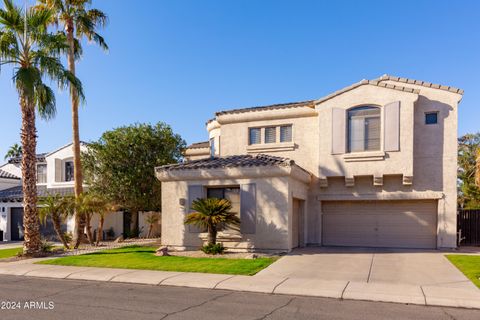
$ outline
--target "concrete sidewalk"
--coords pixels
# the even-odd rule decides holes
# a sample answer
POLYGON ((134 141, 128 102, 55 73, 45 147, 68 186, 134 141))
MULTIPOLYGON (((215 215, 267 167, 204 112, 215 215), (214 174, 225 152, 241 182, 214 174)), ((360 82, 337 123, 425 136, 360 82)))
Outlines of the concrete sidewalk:
POLYGON ((473 286, 458 287, 447 284, 439 285, 415 285, 380 282, 369 283, 360 281, 328 280, 275 276, 258 274, 254 276, 237 276, 218 274, 190 273, 126 269, 40 265, 34 263, 35 259, 0 264, 0 274, 9 275, 19 275, 31 277, 86 280, 146 284, 151 285, 188 287, 281 294, 360 300, 403 303, 432 306, 442 306, 472 308, 480 309, 480 290, 473 286))

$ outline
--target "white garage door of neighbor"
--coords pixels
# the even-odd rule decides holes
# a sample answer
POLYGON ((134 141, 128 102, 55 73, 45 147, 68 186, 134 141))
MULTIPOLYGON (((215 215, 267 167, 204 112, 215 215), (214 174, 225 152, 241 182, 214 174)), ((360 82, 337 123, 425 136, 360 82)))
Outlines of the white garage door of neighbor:
POLYGON ((329 246, 389 247, 396 248, 436 248, 437 224, 437 202, 433 200, 417 200, 413 201, 328 201, 322 202, 322 231, 323 245, 329 246))

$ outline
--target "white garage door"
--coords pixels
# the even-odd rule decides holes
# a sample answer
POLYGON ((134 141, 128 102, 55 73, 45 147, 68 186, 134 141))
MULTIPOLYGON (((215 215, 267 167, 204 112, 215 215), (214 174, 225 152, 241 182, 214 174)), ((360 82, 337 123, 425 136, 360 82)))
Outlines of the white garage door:
POLYGON ((437 212, 437 202, 433 200, 417 200, 413 201, 330 201, 322 202, 322 231, 323 245, 331 246, 391 247, 402 248, 436 248, 437 212))

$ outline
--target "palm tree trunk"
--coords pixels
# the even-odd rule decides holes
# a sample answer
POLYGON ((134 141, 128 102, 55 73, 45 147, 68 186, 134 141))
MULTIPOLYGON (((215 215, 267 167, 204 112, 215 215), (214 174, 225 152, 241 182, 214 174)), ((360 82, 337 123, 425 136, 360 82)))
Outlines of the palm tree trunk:
POLYGON ((214 246, 216 243, 217 231, 216 226, 210 225, 208 228, 208 244, 211 245, 213 244, 214 246))
POLYGON ((52 212, 52 220, 54 229, 57 235, 57 236, 62 243, 65 248, 69 250, 69 246, 65 238, 65 236, 62 230, 61 229, 61 220, 58 214, 53 214, 52 212))
POLYGON ((98 246, 101 239, 102 241, 103 239, 103 234, 104 216, 102 215, 100 215, 99 224, 97 232, 96 246, 98 246))
MULTIPOLYGON (((81 164, 81 159, 79 129, 79 124, 78 109, 79 103, 78 96, 75 90, 71 87, 70 91, 72 114, 73 151, 74 165, 74 189, 75 197, 78 198, 83 191, 83 174, 81 164)), ((68 45, 69 45, 67 61, 68 59, 68 67, 70 72, 75 76, 74 41, 74 28, 73 21, 69 21, 66 28, 68 45)), ((74 248, 78 248, 82 240, 84 232, 85 222, 84 216, 75 212, 74 244, 74 248)))
POLYGON ((34 105, 23 96, 20 100, 22 116, 22 120, 21 139, 23 152, 22 159, 22 182, 23 200, 24 214, 23 218, 24 232, 24 245, 23 252, 27 255, 34 255, 39 253, 41 249, 41 241, 39 227, 39 219, 37 211, 36 165, 36 139, 35 110, 34 105))
POLYGON ((91 228, 91 219, 92 215, 90 214, 86 214, 86 230, 87 238, 90 244, 90 245, 94 245, 93 236, 91 228))
POLYGON ((146 238, 150 238, 152 234, 153 229, 153 225, 152 222, 149 226, 149 228, 148 233, 146 238))

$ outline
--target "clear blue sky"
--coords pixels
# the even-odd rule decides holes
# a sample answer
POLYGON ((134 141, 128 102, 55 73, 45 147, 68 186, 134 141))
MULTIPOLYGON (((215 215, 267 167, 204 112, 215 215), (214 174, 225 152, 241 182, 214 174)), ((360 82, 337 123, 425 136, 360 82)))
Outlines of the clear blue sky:
MULTIPOLYGON (((138 0, 94 0, 94 5, 108 13, 111 22, 103 33, 110 46, 110 52, 105 54, 95 46, 88 45, 83 59, 78 65, 79 77, 83 81, 88 101, 81 111, 81 138, 86 141, 95 140, 106 130, 131 123, 164 121, 169 124, 190 143, 207 139, 204 123, 218 110, 318 98, 365 78, 375 78, 385 73, 459 87, 466 91, 459 110, 459 134, 479 130, 480 72, 480 1, 328 1, 232 0, 228 1, 138 0)), ((11 144, 19 141, 20 115, 17 96, 11 81, 12 71, 4 68, 0 75, 0 160, 11 144)), ((71 141, 71 120, 67 92, 58 93, 58 115, 53 121, 38 121, 38 152, 48 151, 71 141)))

